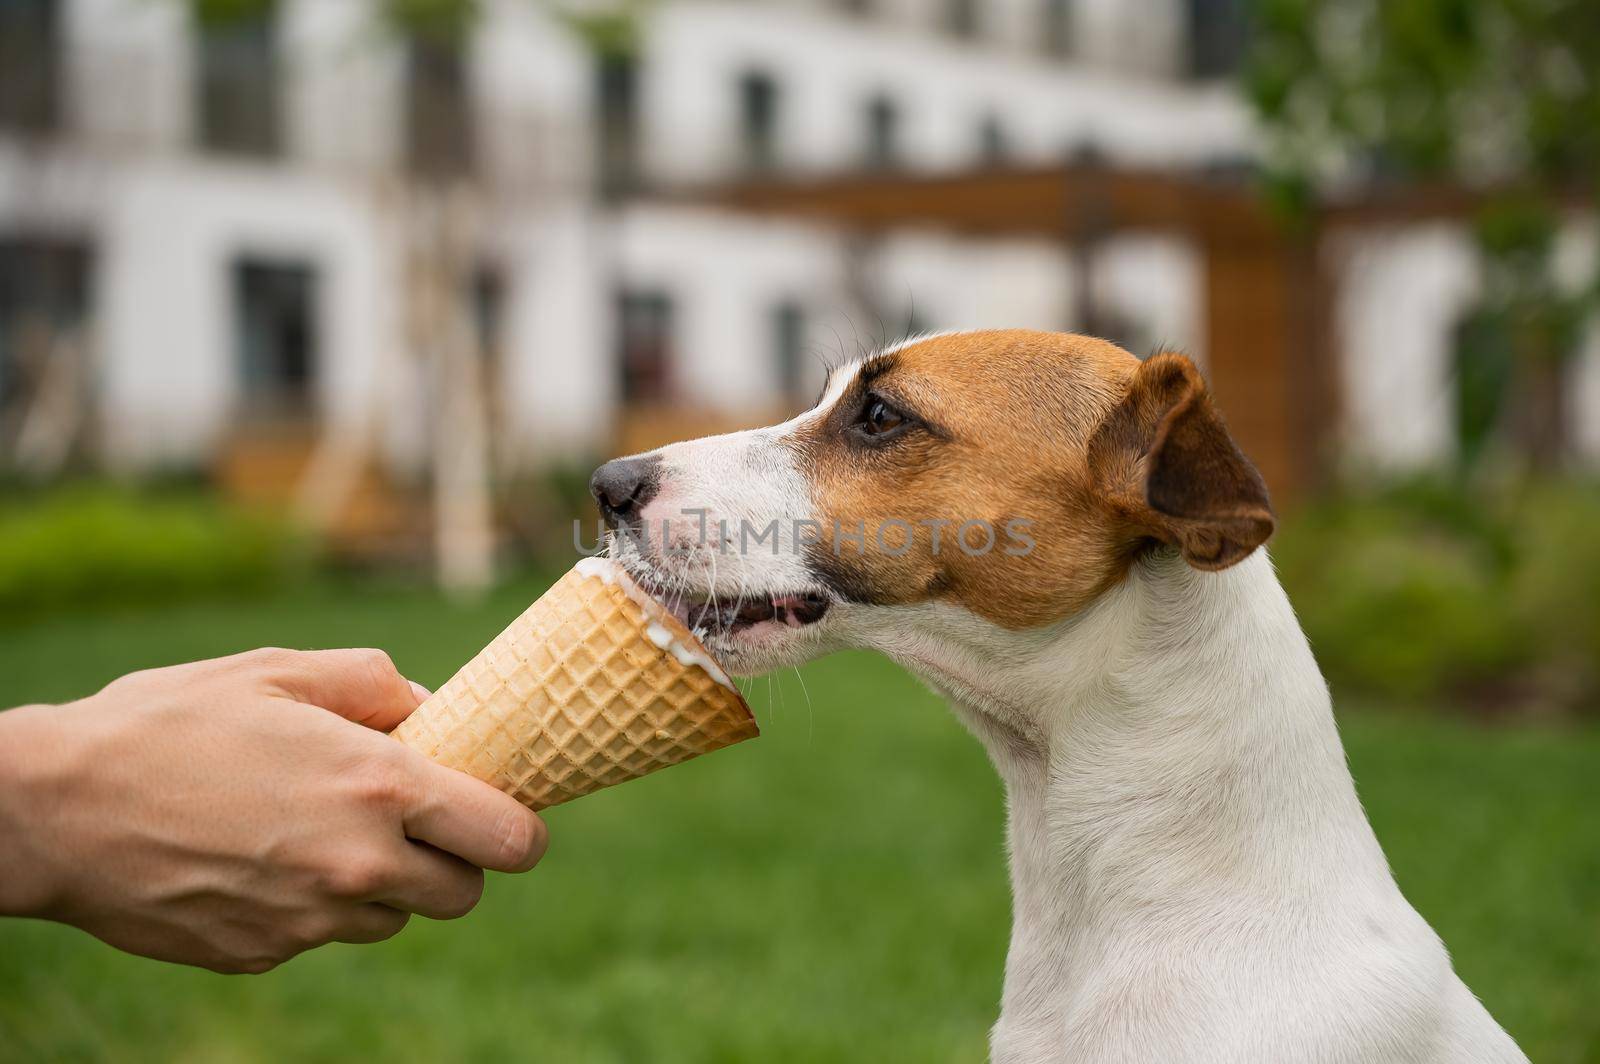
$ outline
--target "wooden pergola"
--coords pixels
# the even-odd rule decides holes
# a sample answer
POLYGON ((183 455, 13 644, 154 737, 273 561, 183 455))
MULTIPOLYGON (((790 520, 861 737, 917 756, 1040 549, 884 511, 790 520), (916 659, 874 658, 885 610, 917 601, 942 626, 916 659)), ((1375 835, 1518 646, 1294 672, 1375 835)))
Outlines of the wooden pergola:
POLYGON ((1480 201, 1463 190, 1417 188, 1322 206, 1293 224, 1273 214, 1250 179, 1078 165, 1051 168, 988 170, 939 176, 871 172, 810 181, 757 180, 696 195, 726 207, 807 218, 867 235, 905 228, 935 229, 979 238, 1023 237, 1055 239, 1082 256, 1112 234, 1155 231, 1187 237, 1203 259, 1205 340, 1210 383, 1236 437, 1281 500, 1322 482, 1329 465, 1330 441, 1341 411, 1329 316, 1335 285, 1319 252, 1323 238, 1335 227, 1462 216, 1480 201))

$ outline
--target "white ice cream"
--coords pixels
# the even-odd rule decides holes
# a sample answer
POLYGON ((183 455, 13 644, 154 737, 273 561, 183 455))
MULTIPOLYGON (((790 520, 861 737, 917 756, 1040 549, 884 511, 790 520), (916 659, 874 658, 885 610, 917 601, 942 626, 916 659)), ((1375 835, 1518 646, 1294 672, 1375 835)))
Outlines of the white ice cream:
POLYGON ((643 609, 649 621, 645 635, 654 645, 670 654, 685 667, 699 666, 718 683, 730 689, 737 690, 730 678, 698 642, 687 644, 658 619, 667 615, 664 607, 640 588, 614 560, 601 557, 586 557, 578 561, 574 568, 580 575, 599 578, 607 584, 620 586, 625 593, 643 609))

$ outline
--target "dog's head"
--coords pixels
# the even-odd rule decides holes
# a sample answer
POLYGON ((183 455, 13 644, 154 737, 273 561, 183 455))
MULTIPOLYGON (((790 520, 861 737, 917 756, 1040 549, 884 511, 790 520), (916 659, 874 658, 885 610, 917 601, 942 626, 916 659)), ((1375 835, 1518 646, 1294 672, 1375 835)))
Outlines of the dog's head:
POLYGON ((614 553, 632 574, 704 634, 708 646, 732 672, 751 673, 800 662, 845 645, 872 645, 885 626, 909 630, 933 615, 999 631, 1039 630, 1080 611, 1122 578, 1135 558, 1154 545, 1170 545, 1197 569, 1223 569, 1243 559, 1271 534, 1274 519, 1261 478, 1230 439, 1192 362, 1176 354, 1158 354, 1142 362, 1114 345, 1086 337, 1021 330, 946 335, 914 341, 832 371, 814 408, 777 426, 681 443, 601 466, 590 484, 614 535, 614 553))

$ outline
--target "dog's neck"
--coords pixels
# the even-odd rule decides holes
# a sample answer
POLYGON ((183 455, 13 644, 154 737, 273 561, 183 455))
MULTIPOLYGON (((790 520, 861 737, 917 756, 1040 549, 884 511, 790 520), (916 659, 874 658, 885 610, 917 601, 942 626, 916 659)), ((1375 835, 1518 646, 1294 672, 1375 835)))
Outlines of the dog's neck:
POLYGON ((1128 993, 1166 993, 1177 973, 1156 971, 1166 957, 1195 956, 1221 925, 1314 917, 1341 890, 1388 898, 1393 881, 1356 798, 1336 731, 1324 682, 1263 550, 1224 573, 1197 573, 1171 554, 1159 553, 1136 564, 1126 579, 1082 614, 1045 633, 1009 633, 945 613, 880 646, 948 697, 986 746, 1007 787, 1014 921, 1001 1028, 1014 1040, 1059 1039, 1060 1025, 1120 975, 1144 982, 1128 993))

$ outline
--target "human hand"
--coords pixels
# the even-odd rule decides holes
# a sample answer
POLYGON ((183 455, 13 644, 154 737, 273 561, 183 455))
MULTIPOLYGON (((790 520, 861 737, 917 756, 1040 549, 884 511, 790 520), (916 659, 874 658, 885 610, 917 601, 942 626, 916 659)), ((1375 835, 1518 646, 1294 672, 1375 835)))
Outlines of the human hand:
POLYGON ((60 706, 29 706, 0 715, 0 913, 45 917, 74 925, 127 952, 229 972, 263 972, 305 950, 331 941, 374 942, 396 935, 413 913, 444 920, 468 913, 482 894, 484 868, 512 872, 532 868, 546 849, 546 828, 536 815, 489 785, 435 764, 384 735, 420 704, 422 690, 402 677, 385 654, 376 650, 262 651, 129 674, 86 699, 60 706))

